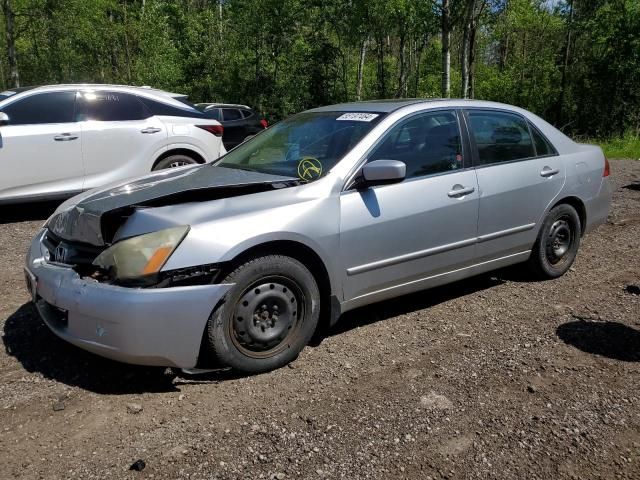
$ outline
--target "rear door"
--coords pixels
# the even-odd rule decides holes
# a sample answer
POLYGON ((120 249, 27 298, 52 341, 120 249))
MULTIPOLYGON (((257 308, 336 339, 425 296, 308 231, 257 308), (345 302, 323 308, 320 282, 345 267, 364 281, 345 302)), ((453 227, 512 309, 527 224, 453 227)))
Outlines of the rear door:
POLYGON ((396 184, 375 186, 361 191, 350 189, 341 194, 340 262, 346 268, 343 286, 345 299, 350 300, 373 295, 375 300, 422 288, 424 279, 474 264, 478 209, 477 181, 475 171, 466 163, 458 116, 455 110, 430 111, 408 117, 391 129, 368 157, 368 161, 383 159, 399 160, 407 164, 406 180, 396 184))
POLYGON ((82 142, 83 158, 86 174, 85 189, 93 188, 114 181, 144 174, 151 172, 153 161, 166 147, 168 134, 166 125, 152 114, 136 95, 117 91, 82 91, 79 97, 80 106, 79 115, 83 138, 82 142))
POLYGON ((522 116, 513 112, 487 109, 468 109, 466 115, 475 152, 474 158, 480 191, 478 229, 479 242, 478 247, 478 260, 501 257, 530 249, 535 241, 540 223, 546 210, 562 189, 566 174, 561 157, 557 154, 550 143, 522 116))
POLYGON ((1 109, 9 118, 8 125, 0 127, 1 142, 0 153, 0 198, 47 196, 81 191, 83 184, 83 168, 81 150, 81 133, 79 124, 74 121, 75 91, 55 91, 57 92, 35 93, 9 103, 1 109))

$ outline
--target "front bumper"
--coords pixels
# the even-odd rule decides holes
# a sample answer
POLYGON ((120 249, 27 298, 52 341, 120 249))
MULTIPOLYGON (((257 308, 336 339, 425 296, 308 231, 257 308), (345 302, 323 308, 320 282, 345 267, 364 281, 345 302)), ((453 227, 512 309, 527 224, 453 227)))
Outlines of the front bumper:
POLYGON ((81 348, 105 357, 132 364, 192 368, 196 366, 202 338, 210 313, 233 285, 224 284, 151 289, 139 289, 120 287, 83 279, 71 268, 46 262, 41 247, 44 230, 34 238, 27 256, 26 266, 27 282, 33 285, 31 290, 37 310, 48 327, 59 337, 81 348))

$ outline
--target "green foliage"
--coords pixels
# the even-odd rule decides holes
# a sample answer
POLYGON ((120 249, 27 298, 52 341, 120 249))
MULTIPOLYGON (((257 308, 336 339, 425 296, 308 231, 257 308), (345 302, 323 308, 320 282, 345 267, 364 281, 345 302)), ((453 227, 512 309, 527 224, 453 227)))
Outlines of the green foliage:
MULTIPOLYGON (((222 101, 252 104, 272 120, 318 105, 356 100, 385 97, 441 97, 441 0, 9 0, 15 19, 17 61, 21 85, 67 82, 95 82, 149 85, 188 94, 193 101, 222 101), (364 46, 365 60, 360 69, 360 55, 364 46)), ((538 113, 571 134, 609 137, 640 130, 640 6, 639 0, 475 0, 477 8, 471 84, 475 97, 519 105, 538 113)), ((469 0, 450 0, 453 21, 451 91, 460 92, 460 66, 463 14, 469 0)), ((4 20, 0 27, 0 82, 4 88, 12 86, 4 20)))
POLYGON ((607 158, 620 159, 629 159, 640 160, 640 135, 629 132, 621 137, 616 137, 601 141, 595 140, 587 142, 589 143, 593 143, 601 146, 607 158))

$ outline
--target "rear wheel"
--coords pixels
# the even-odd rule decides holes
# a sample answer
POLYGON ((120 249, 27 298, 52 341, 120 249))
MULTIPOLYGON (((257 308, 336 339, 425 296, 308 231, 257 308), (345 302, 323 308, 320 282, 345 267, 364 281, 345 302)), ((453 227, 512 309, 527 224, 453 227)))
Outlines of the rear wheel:
POLYGON ((235 284, 209 319, 207 330, 208 347, 216 360, 239 371, 250 373, 262 372, 281 367, 294 360, 311 338, 318 323, 320 304, 320 293, 314 277, 304 265, 291 257, 272 255, 252 259, 239 267, 221 282, 235 284))
POLYGON ((529 267, 538 277, 547 279, 556 278, 566 273, 574 262, 580 244, 581 226, 579 215, 573 207, 567 204, 560 204, 552 209, 547 215, 540 231, 528 262, 529 267))
POLYGON ((196 159, 190 156, 183 154, 174 154, 166 157, 157 162, 152 171, 156 171, 169 168, 173 168, 196 164, 200 163, 196 159))

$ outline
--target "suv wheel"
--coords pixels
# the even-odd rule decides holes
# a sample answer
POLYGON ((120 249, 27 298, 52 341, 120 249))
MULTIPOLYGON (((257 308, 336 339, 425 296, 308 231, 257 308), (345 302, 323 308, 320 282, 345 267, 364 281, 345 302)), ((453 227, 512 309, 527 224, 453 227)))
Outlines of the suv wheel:
POLYGON ((196 164, 200 163, 197 160, 190 156, 183 154, 174 154, 166 157, 157 162, 152 171, 156 171, 168 168, 173 168, 196 164))
POLYGON ((244 373, 259 373, 281 367, 294 360, 311 338, 318 324, 320 305, 320 293, 315 279, 309 270, 300 262, 287 256, 271 255, 252 259, 239 267, 225 278, 221 283, 234 283, 233 287, 210 317, 207 328, 208 348, 217 361, 244 373))

